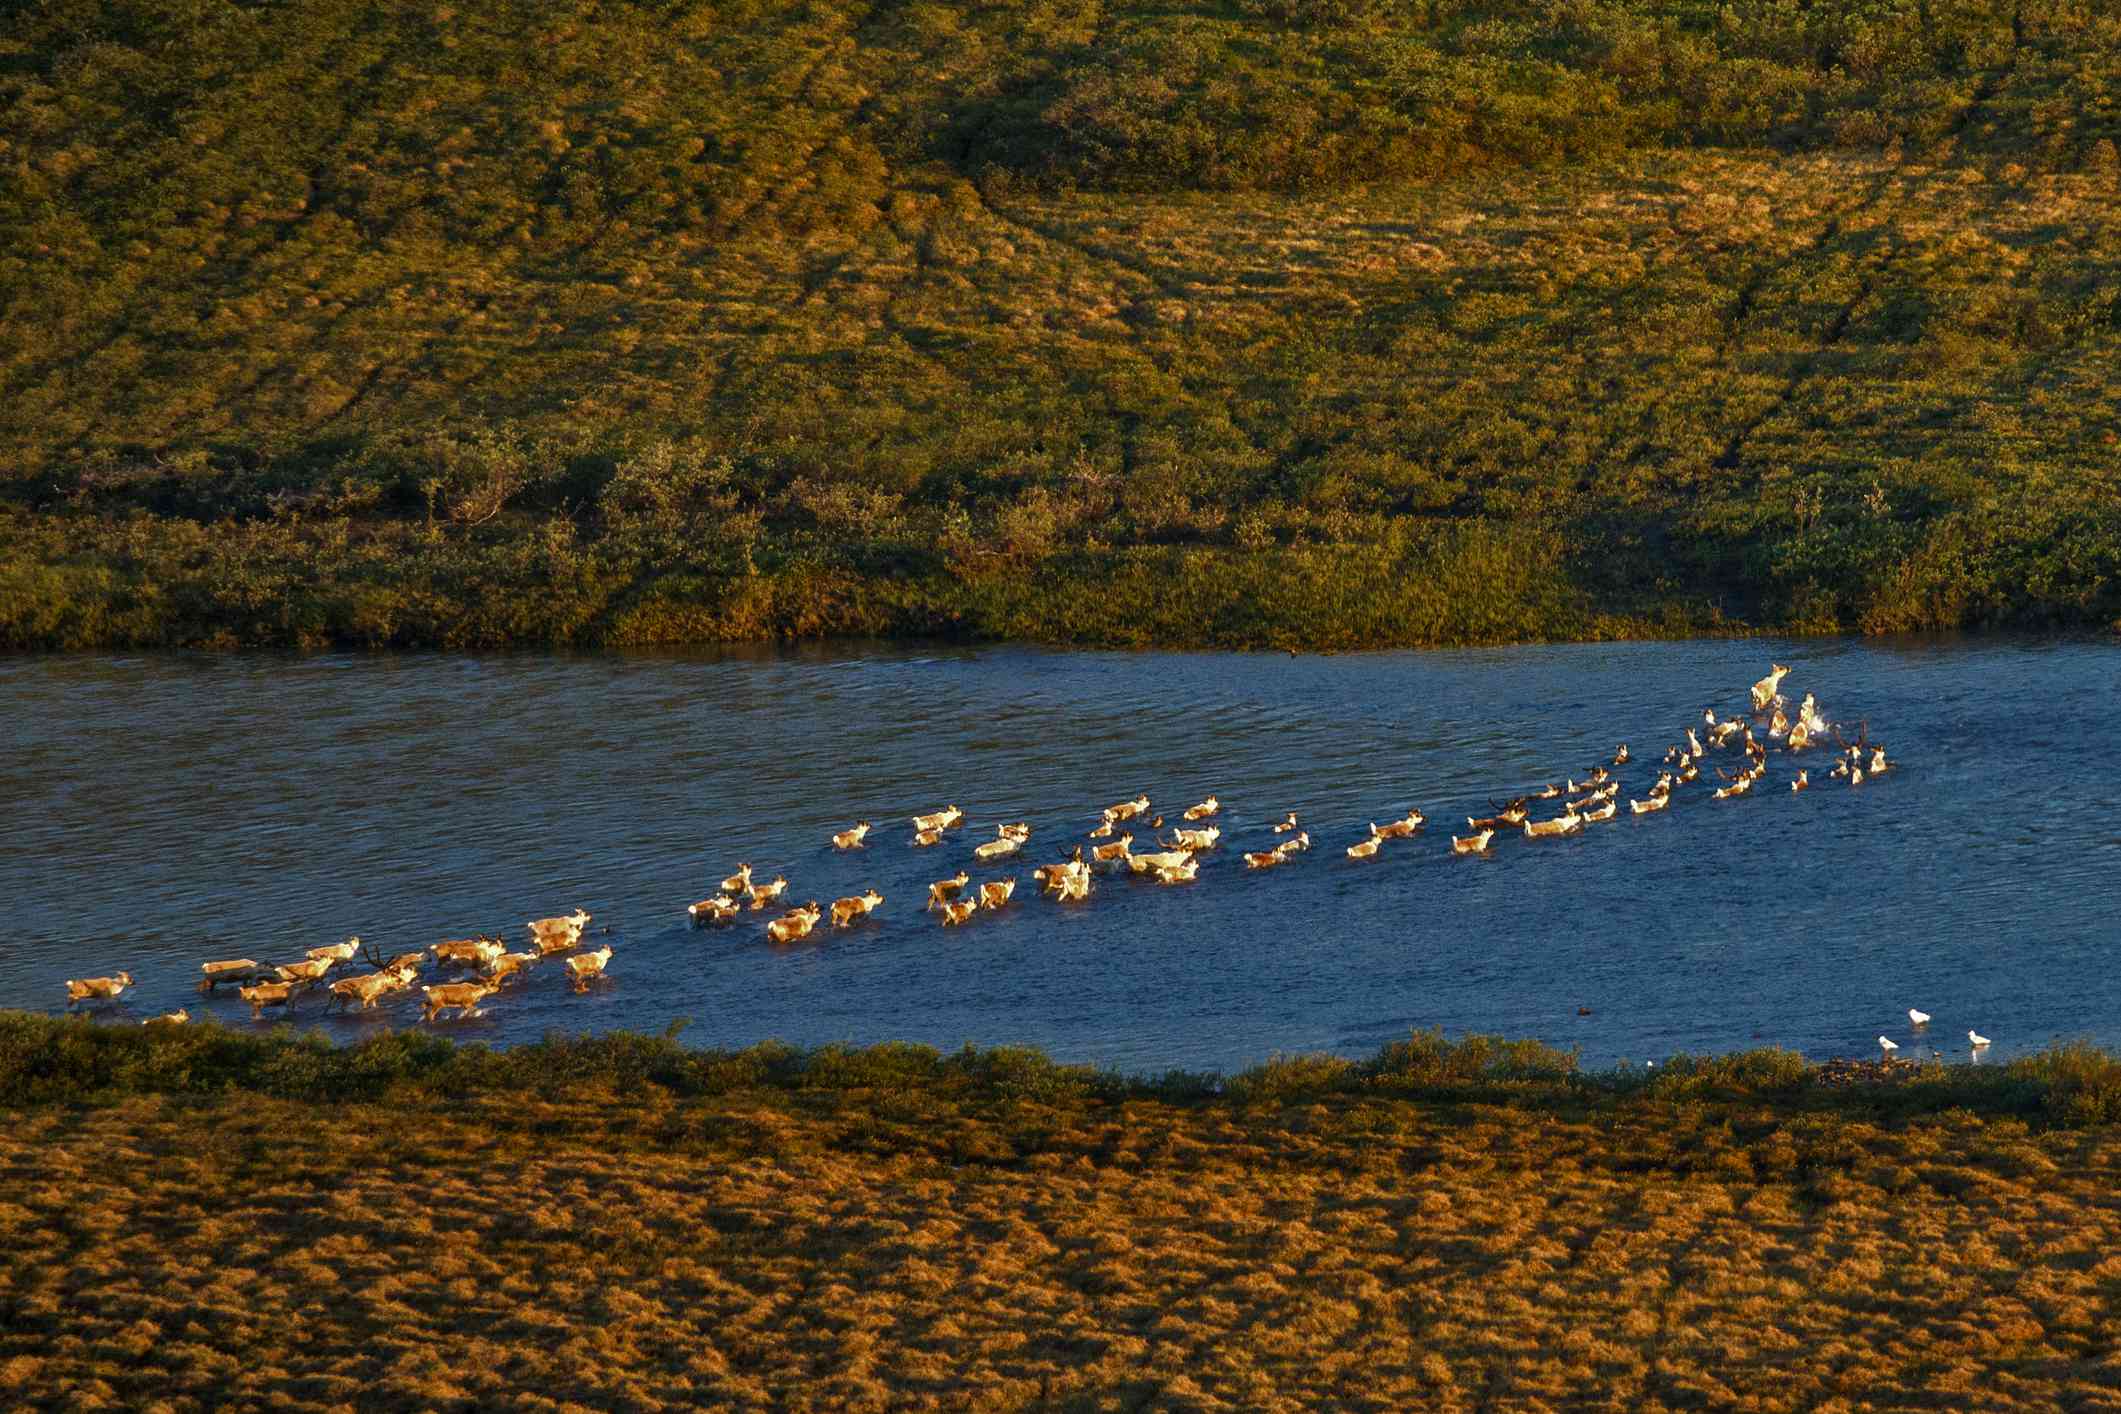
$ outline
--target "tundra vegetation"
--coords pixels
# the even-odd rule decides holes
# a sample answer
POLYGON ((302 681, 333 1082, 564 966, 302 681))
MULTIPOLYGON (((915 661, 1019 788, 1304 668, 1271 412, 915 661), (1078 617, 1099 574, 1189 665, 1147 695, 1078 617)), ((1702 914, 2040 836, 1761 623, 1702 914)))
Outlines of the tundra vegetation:
POLYGON ((297 1407, 1250 1408, 1524 1408, 2111 1407, 2121 1402, 2121 1062, 2077 1046, 1990 1066, 1906 1066, 1884 1082, 1836 1087, 1792 1053, 1771 1051, 1585 1075, 1569 1055, 1531 1044, 1417 1034, 1364 1060, 1288 1056, 1235 1076, 1121 1077, 1018 1050, 687 1050, 669 1036, 555 1040, 501 1052, 400 1032, 342 1049, 283 1031, 124 1026, 0 1013, 0 1392, 21 1406, 297 1407))
POLYGON ((1045 4, 474 1, 25 0, 0 23, 0 646, 638 644, 832 633, 990 636, 1066 642, 1348 646, 1683 632, 2110 623, 2121 616, 2121 412, 2111 376, 2121 344, 2121 17, 2108 0, 1577 0, 1551 7, 1492 0, 1053 0, 1045 4))

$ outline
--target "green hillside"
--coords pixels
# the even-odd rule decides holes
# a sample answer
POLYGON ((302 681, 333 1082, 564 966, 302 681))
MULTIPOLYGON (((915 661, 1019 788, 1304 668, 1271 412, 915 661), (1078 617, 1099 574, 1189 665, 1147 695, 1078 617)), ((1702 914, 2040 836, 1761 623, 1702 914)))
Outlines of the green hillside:
POLYGON ((1088 642, 1346 646, 1764 628, 1871 630, 2120 620, 2121 10, 2112 0, 1508 5, 1369 0, 971 4, 29 0, 0 24, 0 645, 641 643, 826 633, 957 634, 1088 642))

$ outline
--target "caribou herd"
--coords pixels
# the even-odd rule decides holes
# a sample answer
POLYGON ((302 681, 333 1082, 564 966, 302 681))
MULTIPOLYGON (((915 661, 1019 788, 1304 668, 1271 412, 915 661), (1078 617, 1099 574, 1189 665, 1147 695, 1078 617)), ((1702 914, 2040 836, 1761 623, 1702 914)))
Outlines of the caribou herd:
MULTIPOLYGON (((574 991, 588 991, 604 974, 614 950, 582 946, 589 913, 579 910, 527 922, 525 946, 513 952, 497 937, 458 938, 386 959, 357 937, 309 950, 301 960, 269 965, 247 957, 202 962, 200 990, 233 986, 256 1018, 320 987, 340 1008, 368 1011, 419 983, 424 969, 454 968, 455 977, 419 985, 422 1021, 478 1015, 483 1004, 555 957, 574 991)), ((1739 800, 1766 779, 1774 760, 1813 760, 1829 779, 1857 787, 1894 769, 1883 746, 1871 742, 1866 722, 1852 744, 1827 720, 1810 692, 1793 706, 1779 692, 1790 668, 1777 664, 1750 689, 1746 711, 1722 717, 1711 707, 1664 752, 1650 785, 1627 802, 1630 817, 1663 812, 1694 789, 1711 801, 1739 800)), ((1120 872, 1163 886, 1193 885, 1224 842, 1223 801, 1213 794, 1185 808, 1169 831, 1144 793, 1106 807, 1067 858, 1031 870, 1037 892, 1063 905, 1087 902, 1098 871, 1120 872), (1136 851, 1137 830, 1158 847, 1136 851)), ((1586 771, 1491 803, 1491 815, 1467 818, 1467 834, 1449 836, 1453 856, 1490 857, 1501 839, 1545 840, 1581 835, 1588 827, 1617 821, 1624 790, 1618 772, 1633 760, 1627 744, 1586 771)), ((814 899, 765 921, 763 938, 777 946, 810 938, 826 919, 833 933, 859 928, 876 917, 885 897, 873 887, 823 906, 814 899)), ((1014 903, 1015 876, 977 881, 964 869, 929 886, 925 909, 945 927, 961 927, 1014 903)), ((687 908, 694 926, 725 928, 784 899, 790 882, 783 874, 761 883, 744 863, 713 894, 687 908)), ((1270 827, 1279 842, 1240 852, 1246 870, 1284 868, 1311 849, 1311 837, 1290 810, 1270 827)), ((1389 842, 1415 840, 1428 822, 1420 809, 1407 809, 1344 847, 1349 861, 1374 861, 1389 842)), ((112 1003, 135 984, 130 972, 66 981, 68 1007, 112 1003)), ((932 849, 965 823, 965 812, 955 804, 912 817, 911 848, 932 849)), ((1029 844, 1033 827, 1023 821, 1003 823, 970 854, 982 866, 1017 855, 1029 844)), ((872 824, 865 820, 829 837, 842 852, 867 851, 872 824)), ((1787 778, 1793 794, 1814 785, 1810 767, 1798 767, 1787 778)), ((150 1018, 147 1024, 184 1024, 190 1013, 182 1010, 150 1018)))

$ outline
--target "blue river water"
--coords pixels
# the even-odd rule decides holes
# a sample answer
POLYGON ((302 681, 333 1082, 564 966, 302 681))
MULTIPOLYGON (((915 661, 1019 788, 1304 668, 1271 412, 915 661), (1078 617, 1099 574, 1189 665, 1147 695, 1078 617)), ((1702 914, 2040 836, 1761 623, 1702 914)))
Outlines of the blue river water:
POLYGON ((201 961, 236 955, 278 962, 357 933, 387 955, 481 932, 521 945, 525 920, 582 906, 613 953, 606 981, 578 995, 548 962, 445 1032, 489 1043, 686 1021, 686 1042, 1021 1044, 1126 1070, 1244 1067, 1279 1051, 1364 1054, 1415 1029, 1497 1033, 1579 1048, 1587 1065, 1778 1044, 1815 1057, 1873 1054, 1882 1033, 1911 1053, 1968 1059, 1967 1029, 1994 1037, 1989 1062, 2072 1037, 2121 1049, 2121 778, 2109 761, 2121 651, 2102 639, 1938 638, 1606 644, 1333 656, 1069 652, 858 645, 681 656, 65 656, 0 661, 0 880, 14 923, 0 942, 0 1006, 62 1011, 65 979, 130 970, 137 984, 105 1015, 136 1019, 180 1006, 238 1025, 294 1023, 344 1039, 419 1022, 417 996, 342 1018, 315 995, 256 1024, 240 1000, 196 993, 201 961), (1628 742, 1625 801, 1706 707, 1736 711, 1772 659, 1794 669, 1782 687, 1885 746, 1897 769, 1859 786, 1822 778, 1832 750, 1773 756, 1760 790, 1724 803, 1690 787, 1667 813, 1619 818, 1566 840, 1499 839, 1489 857, 1455 858, 1446 837, 1493 801, 1586 771, 1628 742), (1082 842, 1101 806, 1142 793, 1166 816, 1213 792, 1226 838, 1189 887, 1105 877, 1079 906, 1037 898, 1028 872, 1082 842), (742 862, 789 879, 791 902, 879 890, 887 900, 871 924, 776 947, 758 911, 725 928, 693 930, 684 910, 742 862), (959 870, 1022 879, 1013 905, 946 930, 922 907, 928 883, 959 870), (1247 872, 1239 856, 1293 809, 1318 845, 1285 868, 1247 872), (1343 848, 1412 805, 1429 815, 1427 830, 1357 862, 1343 848), (911 848, 909 816, 956 803, 968 819, 937 848, 911 848), (1022 856, 983 867, 970 851, 1013 819, 1034 826, 1022 856), (876 822, 867 848, 841 854, 827 837, 861 818, 876 822), (1785 784, 1800 765, 1816 780, 1802 795, 1785 784))

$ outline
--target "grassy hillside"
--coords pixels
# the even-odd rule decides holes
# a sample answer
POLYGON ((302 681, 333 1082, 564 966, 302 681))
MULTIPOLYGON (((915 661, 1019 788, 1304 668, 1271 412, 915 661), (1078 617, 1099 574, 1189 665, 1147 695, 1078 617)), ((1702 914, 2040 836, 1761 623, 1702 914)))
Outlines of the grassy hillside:
POLYGON ((1066 641, 1356 645, 1771 627, 1869 630, 2121 619, 2121 415, 2112 372, 2121 349, 2121 12, 2109 0, 1682 4, 1235 0, 1222 4, 579 4, 29 0, 0 29, 0 643, 632 643, 835 632, 976 634, 1066 641))
POLYGON ((1675 1064, 1657 1078, 1582 1075, 1541 1047, 1414 1038, 1367 1061, 1281 1060, 1208 1091, 1197 1077, 1132 1083, 1007 1051, 941 1057, 918 1048, 701 1053, 625 1036, 491 1053, 414 1035, 347 1050, 206 1028, 161 1033, 0 1015, 0 1392, 22 1406, 493 1408, 1484 1408, 2104 1408, 2121 1399, 2120 1081, 2111 1059, 2071 1050, 2000 1067, 1909 1067, 1896 1084, 1833 1089, 1786 1052, 1675 1064))

